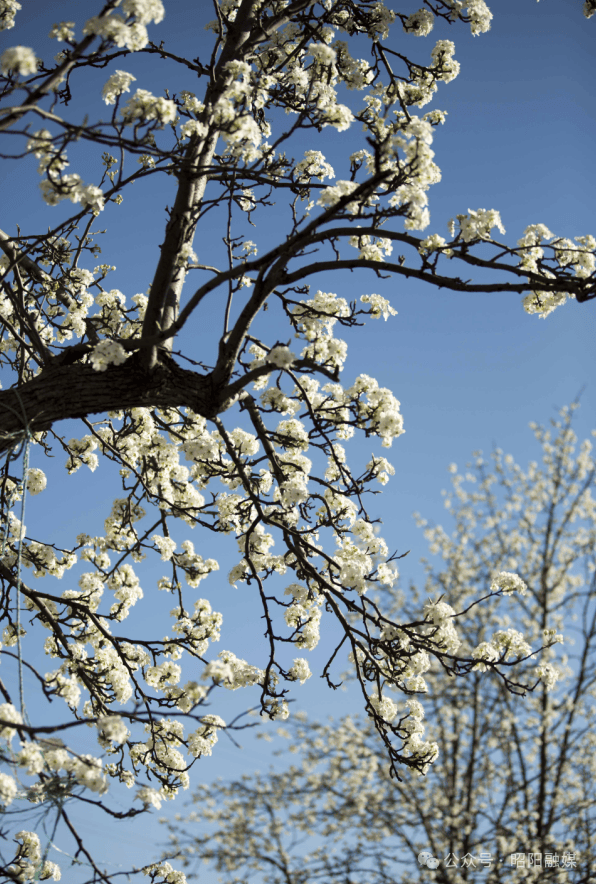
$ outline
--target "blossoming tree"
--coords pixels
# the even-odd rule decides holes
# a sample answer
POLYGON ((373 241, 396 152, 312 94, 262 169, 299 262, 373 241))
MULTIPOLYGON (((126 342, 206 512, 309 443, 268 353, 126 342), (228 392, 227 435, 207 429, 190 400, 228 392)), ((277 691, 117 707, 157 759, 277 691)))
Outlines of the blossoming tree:
POLYGON ((596 641, 596 468, 589 439, 579 446, 571 425, 573 409, 564 409, 550 430, 533 424, 543 462, 531 462, 525 470, 497 448, 488 462, 477 451, 465 474, 453 467, 453 491, 445 498, 454 524, 451 533, 418 517, 438 566, 428 562, 425 587, 389 591, 388 613, 418 608, 424 596, 443 596, 459 609, 466 609, 497 570, 516 569, 528 588, 496 606, 480 605, 459 629, 463 642, 472 649, 499 627, 523 623, 528 637, 539 641, 542 629, 564 630, 569 639, 568 657, 555 665, 546 653, 542 660, 543 686, 523 698, 509 693, 498 679, 474 675, 461 683, 437 666, 426 678, 429 692, 423 701, 430 719, 427 736, 437 740, 441 754, 424 778, 405 775, 401 782, 390 777, 373 727, 351 716, 328 724, 293 716, 278 734, 290 742, 292 764, 279 772, 199 787, 192 797, 197 808, 182 821, 170 820, 171 841, 188 869, 197 870, 201 861, 209 861, 230 880, 257 880, 266 884, 305 884, 321 880, 335 884, 405 884, 532 881, 583 884, 593 881, 596 816, 592 791, 595 773, 593 716, 596 708, 594 648, 596 641))
MULTIPOLYGON (((0 53, 2 155, 38 159, 41 196, 48 206, 74 206, 52 229, 22 231, 17 220, 1 232, 1 363, 8 381, 0 392, 0 446, 7 457, 1 474, 3 656, 34 672, 44 698, 62 697, 69 709, 62 724, 47 724, 17 686, 1 683, 0 736, 4 741, 1 802, 52 802, 93 882, 110 880, 88 851, 64 805, 75 798, 121 818, 143 812, 187 787, 194 761, 209 754, 226 722, 204 706, 216 690, 256 687, 264 716, 286 719, 288 686, 311 675, 306 656, 285 663, 284 644, 303 654, 317 645, 322 612, 333 618, 343 634, 322 674, 333 685, 331 666, 340 648, 347 649, 362 695, 395 776, 406 768, 423 774, 437 757, 437 741, 424 739, 418 700, 432 658, 457 676, 489 669, 514 691, 551 679, 543 665, 524 682, 511 669, 556 640, 549 630, 530 645, 521 634, 499 630, 475 647, 462 647, 451 606, 438 600, 392 620, 371 599, 369 590, 395 583, 395 561, 366 506, 374 482, 386 483, 394 468, 374 451, 361 471, 349 466, 344 445, 357 431, 388 446, 404 431, 398 400, 365 373, 348 386, 340 381, 348 346, 335 332, 395 313, 385 297, 365 293, 357 304, 309 285, 342 268, 411 277, 454 292, 520 293, 526 311, 544 317, 570 297, 584 303, 596 297, 594 237, 557 238, 543 224, 532 224, 514 247, 492 237, 504 231, 497 210, 471 210, 452 222, 449 242, 436 234, 417 235, 428 227, 427 190, 441 177, 430 146, 443 112, 416 113, 459 72, 452 41, 439 40, 422 64, 402 54, 412 37, 428 35, 436 18, 470 25, 474 36, 488 30, 492 16, 483 0, 434 0, 412 15, 395 14, 377 0, 221 0, 213 5, 212 44, 202 57, 182 58, 174 47, 150 41, 148 27, 164 19, 162 0, 111 0, 86 21, 55 23, 49 38, 65 45, 52 62, 35 47, 11 44, 0 53), (45 489, 45 473, 27 463, 33 446, 66 453, 68 473, 103 462, 118 468, 124 495, 116 498, 102 535, 80 533, 67 550, 27 535, 20 501, 45 489), (129 297, 106 283, 113 265, 96 263, 102 211, 122 205, 126 188, 149 186, 164 173, 177 184, 148 292, 129 297), (187 526, 233 537, 236 554, 229 580, 253 588, 264 615, 266 654, 250 663, 230 651, 208 658, 209 644, 219 638, 222 618, 205 599, 189 598, 181 582, 194 589, 220 566, 177 535, 187 526), (144 596, 134 565, 148 555, 169 564, 154 588, 174 597, 169 635, 158 641, 121 626, 144 596), (185 88, 156 97, 122 67, 133 52, 174 63, 189 86, 202 80, 200 95, 185 88), (365 130, 336 171, 317 147, 316 138, 325 128, 365 130), (219 328, 214 365, 198 361, 203 354, 174 347, 207 316, 219 328), (195 236, 223 218, 226 232, 222 264, 207 264, 195 251, 195 236), (287 224, 273 245, 248 238, 274 200, 288 206, 287 224), (85 725, 96 728, 99 746, 111 759, 76 751, 67 741, 85 725), (138 806, 117 813, 104 796, 111 781, 133 788, 138 806), (83 146, 99 170, 93 182, 65 170, 83 146), (58 668, 43 675, 23 654, 36 639, 58 668), (54 582, 78 561, 86 564, 77 589, 58 590, 54 582), (463 281, 457 267, 494 273, 494 282, 463 281), (70 106, 78 82, 87 90, 84 115, 70 106), (80 421, 80 438, 59 435, 66 420, 80 421), (407 695, 401 706, 386 694, 387 684, 407 695), (197 680, 188 679, 188 663, 202 665, 197 680)), ((23 830, 2 874, 19 881, 60 876, 58 865, 46 860, 37 832, 23 830)), ((490 595, 525 589, 523 581, 505 571, 483 587, 490 595)), ((182 874, 159 862, 141 870, 153 880, 182 881, 182 874)), ((10 32, 21 5, 15 0, 0 0, 0 25, 10 32)), ((586 0, 586 18, 595 12, 593 0, 586 0)))

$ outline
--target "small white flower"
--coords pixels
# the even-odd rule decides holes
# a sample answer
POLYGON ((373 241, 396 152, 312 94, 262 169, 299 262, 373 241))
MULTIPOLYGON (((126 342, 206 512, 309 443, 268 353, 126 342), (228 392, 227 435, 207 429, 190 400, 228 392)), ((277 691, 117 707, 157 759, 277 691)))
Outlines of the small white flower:
POLYGON ((119 365, 126 361, 129 355, 118 342, 108 340, 104 340, 99 343, 89 355, 89 359, 94 370, 102 372, 107 370, 109 365, 119 365))
POLYGON ((276 346, 270 351, 265 360, 267 363, 271 363, 279 368, 286 369, 290 368, 296 358, 295 354, 290 351, 287 346, 276 346))
POLYGON ((103 88, 102 93, 103 98, 106 104, 115 104, 116 98, 125 92, 130 92, 130 83, 136 80, 133 75, 123 71, 118 70, 110 76, 103 88))
POLYGON ((189 120, 180 126, 181 135, 183 139, 189 138, 194 135, 202 139, 208 132, 208 128, 205 124, 195 120, 189 120))
POLYGON ((155 96, 147 90, 137 89, 135 95, 128 100, 121 113, 128 126, 137 121, 142 122, 148 122, 155 120, 163 124, 174 122, 176 115, 176 104, 171 100, 155 96))
POLYGON ((418 12, 414 13, 407 18, 403 26, 403 30, 407 32, 412 33, 416 36, 427 36, 433 28, 434 24, 434 15, 428 10, 421 8, 418 12))
POLYGON ((157 809, 160 809, 164 796, 159 791, 147 786, 143 786, 137 792, 135 798, 141 801, 146 808, 153 806, 157 809))
POLYGON ((119 745, 123 744, 127 739, 130 734, 120 715, 110 715, 102 717, 98 720, 97 725, 101 737, 103 741, 115 742, 119 745))
POLYGON ((75 22, 64 21, 54 25, 49 35, 50 38, 56 39, 60 42, 72 41, 75 37, 75 30, 74 32, 75 22))
POLYGON ((551 663, 543 663, 535 669, 536 677, 544 684, 547 690, 551 690, 555 685, 561 674, 551 663))
POLYGON ((308 48, 308 54, 312 56, 319 63, 326 66, 333 65, 337 58, 336 53, 332 48, 322 43, 317 44, 310 44, 308 48))
POLYGON ((16 11, 22 8, 20 3, 16 2, 16 0, 0 0, 0 30, 7 30, 14 27, 14 20, 16 13, 16 11))
POLYGON ((12 803, 12 802, 16 796, 18 789, 16 781, 10 776, 0 772, 0 804, 7 806, 12 803))
MULTIPOLYGON (((23 723, 21 715, 11 703, 0 704, 0 720, 2 720, 16 724, 21 724, 23 723)), ((15 733, 15 729, 8 725, 0 725, 0 737, 11 741, 15 733)), ((4 636, 4 643, 9 644, 4 636)))
POLYGON ((5 50, 0 57, 0 69, 3 75, 7 75, 11 71, 15 74, 26 76, 37 72, 37 59, 32 49, 22 46, 16 46, 5 50))
POLYGON ((27 490, 33 495, 37 495, 46 488, 47 483, 47 479, 43 471, 37 468, 29 468, 27 474, 27 490))
POLYGON ((518 575, 513 573, 502 571, 494 578, 490 586, 491 592, 497 592, 501 591, 504 595, 510 595, 516 591, 521 595, 527 594, 527 586, 518 575))
POLYGON ((302 685, 312 674, 307 660, 303 658, 296 658, 293 662, 293 666, 288 670, 288 674, 292 680, 300 681, 302 685))

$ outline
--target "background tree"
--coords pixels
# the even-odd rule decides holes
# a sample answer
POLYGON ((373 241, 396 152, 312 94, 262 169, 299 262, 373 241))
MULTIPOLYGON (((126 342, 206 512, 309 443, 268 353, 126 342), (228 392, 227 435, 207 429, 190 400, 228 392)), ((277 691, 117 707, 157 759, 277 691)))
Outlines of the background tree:
POLYGON ((579 445, 571 424, 574 407, 563 409, 550 429, 531 424, 542 449, 542 462, 531 461, 525 470, 497 448, 488 462, 476 451, 464 474, 451 465, 453 490, 445 499, 452 521, 452 532, 419 518, 436 564, 427 561, 425 586, 383 590, 383 610, 414 610, 426 597, 443 599, 463 613, 498 571, 515 568, 527 585, 527 592, 476 607, 457 619, 465 646, 477 646, 496 630, 520 623, 536 642, 544 630, 563 631, 568 638, 562 660, 545 653, 541 665, 549 674, 546 683, 524 696, 510 693, 496 676, 455 679, 439 665, 424 676, 430 690, 423 701, 429 717, 428 735, 439 743, 440 755, 424 778, 407 771, 401 781, 391 778, 374 728, 350 716, 325 724, 294 715, 280 731, 294 757, 279 749, 288 764, 282 771, 199 787, 194 796, 195 810, 183 821, 169 823, 171 842, 192 872, 209 860, 227 882, 256 880, 265 884, 429 882, 452 884, 479 880, 492 884, 522 880, 585 884, 594 882, 596 811, 593 800, 596 680, 596 534, 595 465, 589 439, 579 445), (417 861, 424 849, 441 861, 435 870, 417 861))
MULTIPOLYGON (((455 674, 471 673, 481 662, 516 690, 533 676, 534 659, 512 677, 509 669, 531 652, 521 633, 497 636, 461 654, 451 609, 439 601, 393 623, 365 594, 369 589, 394 583, 396 555, 375 532, 366 497, 375 481, 386 482, 393 468, 379 452, 350 467, 343 446, 359 429, 388 447, 404 430, 397 399, 367 374, 339 383, 348 348, 333 330, 356 327, 365 318, 386 319, 395 311, 381 295, 363 295, 358 304, 308 286, 331 271, 362 269, 418 279, 455 292, 520 293, 527 311, 545 316, 570 296, 582 303, 594 298, 595 238, 556 239, 544 225, 531 225, 514 248, 491 238, 494 228, 505 233, 496 210, 470 210, 451 224, 451 240, 413 234, 428 227, 427 190, 440 176, 429 145, 443 113, 416 114, 459 70, 451 40, 439 40, 423 66, 394 49, 389 29, 396 22, 404 40, 431 32, 435 18, 470 23, 473 35, 487 31, 492 15, 481 0, 462 5, 441 0, 408 17, 375 2, 222 2, 215 5, 210 52, 191 60, 149 40, 147 27, 165 16, 160 0, 112 0, 84 23, 59 22, 49 35, 66 46, 52 62, 19 43, 0 53, 4 158, 38 159, 41 196, 57 213, 57 224, 23 232, 16 219, 0 237, 2 262, 0 427, 6 460, 1 482, 3 659, 16 662, 13 682, 1 684, 0 731, 10 772, 1 774, 0 796, 5 807, 23 799, 53 810, 73 838, 75 857, 88 863, 90 881, 110 879, 87 850, 68 810, 74 800, 120 818, 133 816, 176 796, 196 759, 210 754, 225 721, 204 709, 213 690, 257 686, 262 713, 287 718, 286 683, 304 682, 311 673, 305 657, 286 658, 284 644, 302 653, 316 645, 323 610, 338 623, 342 635, 323 672, 330 685, 338 648, 350 649, 364 705, 373 719, 393 769, 426 770, 438 752, 434 742, 423 739, 420 708, 411 700, 400 707, 382 692, 388 680, 408 695, 421 691, 431 656, 455 674), (25 498, 45 489, 46 476, 28 461, 34 442, 49 456, 65 452, 68 472, 114 464, 122 488, 101 533, 80 532, 67 549, 28 535, 24 523, 25 498), (105 283, 114 265, 98 261, 101 212, 119 207, 128 185, 150 186, 164 172, 176 182, 149 292, 130 298, 105 283), (188 599, 181 578, 194 590, 219 565, 178 534, 195 525, 215 534, 233 535, 237 552, 229 580, 254 587, 263 611, 267 646, 254 665, 227 651, 208 661, 208 645, 219 638, 222 617, 203 599, 188 599), (188 83, 203 80, 200 97, 186 88, 166 90, 165 98, 131 86, 136 77, 118 67, 134 52, 174 63, 188 83), (134 566, 149 554, 168 563, 150 603, 171 623, 169 636, 157 639, 143 630, 140 582, 134 566), (327 126, 344 133, 356 121, 366 131, 359 146, 350 139, 339 178, 314 142, 327 126), (226 225, 222 263, 200 263, 194 251, 195 235, 223 219, 226 225), (276 241, 257 244, 250 238, 274 200, 288 208, 276 241), (110 782, 133 788, 142 808, 116 809, 104 795, 110 782), (184 335, 202 322, 214 328, 212 354, 197 353, 184 335), (109 761, 76 748, 82 725, 91 725, 109 761), (85 562, 78 589, 61 591, 53 582, 78 562, 85 562), (464 281, 449 269, 464 266, 494 272, 494 282, 464 281), (94 184, 67 170, 69 158, 101 170, 94 184), (61 697, 69 707, 65 717, 47 722, 45 701, 61 697), (22 668, 38 679, 39 698, 24 700, 22 668), (69 109, 77 87, 90 97, 84 115, 69 109), (344 89, 364 95, 364 108, 341 103, 344 89), (77 419, 77 435, 67 440, 63 422, 77 419), (57 660, 56 669, 44 675, 44 654, 57 660), (396 242, 406 255, 389 260, 396 242), (288 349, 293 335, 301 352, 288 349)), ((56 865, 46 861, 37 833, 23 829, 2 873, 9 879, 58 876, 56 865)), ((0 0, 0 21, 11 31, 19 3, 0 0)), ((497 594, 524 586, 501 577, 492 587, 497 594)), ((154 879, 174 876, 169 866, 145 868, 154 879)))

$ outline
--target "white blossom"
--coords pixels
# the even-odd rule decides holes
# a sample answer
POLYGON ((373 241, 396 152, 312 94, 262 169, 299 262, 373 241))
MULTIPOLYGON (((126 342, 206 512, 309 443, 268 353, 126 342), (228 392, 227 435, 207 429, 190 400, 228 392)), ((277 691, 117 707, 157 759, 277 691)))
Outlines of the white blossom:
POLYGON ((116 46, 133 51, 138 51, 144 48, 149 40, 146 25, 152 22, 158 23, 163 20, 165 12, 161 0, 123 0, 121 8, 125 17, 112 10, 107 14, 89 19, 83 29, 83 34, 94 34, 107 41, 113 42, 116 46), (128 20, 134 18, 133 23, 128 20))
MULTIPOLYGON (((486 210, 482 209, 474 210, 468 209, 468 215, 457 215, 457 220, 461 234, 465 242, 469 242, 478 238, 483 239, 491 239, 491 228, 496 226, 503 235, 505 230, 502 224, 499 212, 492 210, 486 210)), ((452 219, 449 223, 449 228, 452 236, 455 236, 455 223, 452 219)))
POLYGON ((549 663, 545 662, 536 667, 535 672, 536 677, 546 686, 547 690, 552 690, 560 677, 561 674, 559 670, 549 663))
POLYGON ((161 863, 155 863, 142 869, 144 875, 157 874, 162 877, 162 881, 168 884, 186 884, 186 877, 182 871, 174 870, 169 862, 165 862, 161 863))
POLYGON ((381 296, 376 294, 370 295, 362 295, 360 299, 361 303, 370 304, 370 317, 377 319, 382 318, 386 321, 390 316, 397 315, 398 311, 396 310, 390 305, 388 300, 381 296))
POLYGON ((164 125, 176 121, 176 105, 172 100, 154 96, 150 91, 138 88, 135 93, 121 109, 121 114, 128 126, 138 121, 144 123, 154 120, 164 125))
POLYGON ((117 98, 124 93, 130 91, 130 84, 137 79, 133 75, 117 69, 109 78, 103 88, 102 93, 103 98, 106 104, 115 104, 117 98))
POLYGON ((17 10, 22 8, 21 4, 15 0, 0 0, 0 30, 6 30, 14 27, 14 21, 17 10))
POLYGON ((10 775, 0 772, 0 804, 6 806, 10 805, 16 796, 18 791, 18 787, 16 781, 10 775))
POLYGON ((387 697, 380 697, 377 695, 371 697, 371 704, 380 717, 389 722, 393 721, 397 714, 398 708, 394 701, 387 697))
POLYGON ((106 371, 110 365, 120 365, 125 362, 129 355, 119 343, 114 341, 104 340, 95 346, 89 357, 91 363, 94 370, 101 372, 106 371))
POLYGON ((426 9, 422 8, 409 16, 404 23, 403 28, 404 31, 412 33, 416 36, 427 36, 433 28, 434 24, 434 16, 432 12, 426 9))
POLYGON ((521 595, 527 594, 527 586, 518 575, 508 572, 502 571, 494 578, 490 586, 491 592, 497 592, 501 591, 504 595, 509 595, 517 591, 521 595))
POLYGON ((267 354, 266 361, 271 363, 277 367, 286 369, 291 367, 296 357, 286 346, 276 346, 267 354))
POLYGON ((38 494, 46 488, 47 484, 47 479, 43 471, 37 468, 30 468, 27 473, 27 490, 34 496, 38 494))
POLYGON ((75 37, 75 23, 70 21, 65 21, 55 24, 49 34, 50 38, 56 39, 60 42, 74 41, 75 37))
POLYGON ((33 50, 27 47, 21 46, 16 46, 5 50, 0 57, 0 70, 5 75, 11 73, 26 76, 37 72, 37 59, 33 50))
POLYGON ((161 560, 166 561, 171 560, 173 554, 177 546, 176 542, 170 537, 162 537, 158 535, 153 535, 151 539, 152 539, 158 548, 161 554, 161 560))
POLYGON ((311 677, 312 674, 308 662, 305 658, 295 658, 292 666, 288 671, 289 676, 293 679, 298 681, 302 684, 311 677))
MULTIPOLYGON (((11 703, 0 704, 0 721, 9 722, 16 724, 22 724, 23 720, 21 715, 11 703)), ((0 738, 7 738, 10 742, 15 734, 15 729, 8 724, 0 724, 0 738)), ((5 637, 3 642, 7 644, 5 637)))
POLYGON ((181 125, 180 132, 183 139, 190 138, 195 135, 199 138, 205 137, 208 131, 208 127, 203 123, 196 120, 189 120, 181 125))
POLYGON ((115 742, 118 746, 126 741, 130 735, 130 733, 120 716, 116 715, 110 715, 99 718, 97 722, 97 726, 102 741, 106 741, 110 743, 115 742))

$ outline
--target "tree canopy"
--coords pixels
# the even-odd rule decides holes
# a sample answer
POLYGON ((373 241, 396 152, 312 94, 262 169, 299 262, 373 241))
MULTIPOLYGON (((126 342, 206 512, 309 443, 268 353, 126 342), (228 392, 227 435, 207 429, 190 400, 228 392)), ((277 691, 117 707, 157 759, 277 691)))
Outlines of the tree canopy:
MULTIPOLYGON (((521 693, 552 681, 552 670, 536 656, 560 639, 549 624, 530 638, 512 627, 467 644, 459 626, 487 597, 526 592, 524 580, 508 568, 492 573, 463 616, 439 596, 390 615, 374 598, 394 586, 400 556, 379 533, 370 495, 395 472, 383 452, 405 431, 398 399, 367 373, 341 384, 348 344, 335 334, 396 313, 386 297, 368 293, 353 301, 312 286, 343 270, 367 272, 373 278, 414 278, 449 292, 520 294, 524 310, 543 318, 571 298, 584 310, 596 295, 595 237, 558 238, 543 224, 531 224, 515 246, 492 236, 505 233, 498 210, 472 209, 452 220, 449 240, 430 232, 427 190, 441 178, 431 145, 444 112, 417 113, 460 71, 452 41, 439 39, 427 58, 409 59, 408 40, 430 34, 436 19, 486 33, 493 17, 483 0, 435 0, 411 15, 394 12, 377 0, 221 0, 214 2, 208 48, 191 59, 149 36, 166 14, 161 0, 110 0, 89 19, 55 24, 48 39, 64 46, 52 61, 48 49, 11 44, 0 53, 2 156, 39 175, 40 199, 56 211, 56 225, 23 231, 16 216, 1 231, 0 445, 5 455, 1 478, 3 659, 14 663, 11 683, 0 682, 0 735, 7 772, 0 774, 0 797, 5 807, 25 802, 54 810, 91 882, 113 880, 85 845, 68 808, 92 805, 121 820, 145 812, 187 788, 196 759, 210 755, 219 735, 245 725, 205 710, 224 689, 255 688, 263 716, 286 720, 288 691, 312 675, 305 654, 317 645, 323 612, 341 630, 321 674, 332 688, 346 652, 393 777, 428 772, 440 749, 425 733, 420 695, 432 665, 475 685, 478 671, 488 671, 509 691, 521 693), (26 534, 25 502, 47 486, 44 470, 28 463, 33 453, 65 454, 67 471, 114 467, 121 486, 101 534, 80 529, 69 548, 26 534), (147 293, 131 295, 109 286, 113 268, 101 236, 104 216, 128 210, 124 192, 152 186, 164 174, 175 184, 147 293), (213 658, 208 648, 220 635, 222 616, 192 591, 221 566, 205 552, 213 535, 230 535, 229 582, 249 586, 262 613, 266 641, 250 662, 225 649, 213 658), (138 53, 175 65, 177 77, 198 91, 164 85, 164 95, 154 95, 121 66, 138 53), (143 604, 155 607, 167 600, 168 635, 158 639, 143 631, 143 604), (341 167, 334 168, 319 148, 327 130, 350 134, 341 167), (197 254, 197 238, 213 225, 221 225, 224 248, 210 263, 197 254), (134 566, 150 555, 166 572, 144 593, 134 566), (212 328, 213 364, 192 346, 192 330, 212 328), (110 783, 136 789, 125 810, 117 810, 106 795, 110 783), (371 454, 360 464, 346 455, 355 434, 370 438, 371 454), (84 726, 96 729, 100 753, 81 753, 75 745, 84 726), (54 580, 85 563, 76 589, 60 590, 54 580), (258 237, 262 217, 276 211, 276 241, 258 237), (67 704, 62 722, 48 721, 46 702, 59 697, 67 704), (22 669, 35 676, 39 696, 24 698, 22 669), (184 535, 188 526, 201 528, 201 553, 184 535), (489 282, 462 278, 472 271, 492 275, 489 282), (79 113, 75 95, 85 94, 85 113, 79 113), (405 695, 396 703, 388 693, 389 686, 405 695), (46 655, 56 668, 43 673, 46 655)), ((22 830, 1 872, 9 881, 60 876, 35 831, 22 830)), ((0 0, 0 27, 18 40, 19 2, 0 0)), ((182 874, 159 862, 143 867, 152 880, 183 881, 182 874)), ((596 12, 593 0, 586 0, 586 19, 596 12)))
POLYGON ((479 880, 492 884, 516 880, 587 884, 592 881, 596 816, 592 793, 595 760, 593 720, 596 698, 594 645, 596 641, 596 538, 595 465, 589 438, 579 444, 572 425, 574 408, 565 408, 549 428, 532 424, 542 455, 524 468, 498 448, 486 460, 478 450, 464 471, 453 470, 451 493, 445 497, 451 531, 417 516, 429 544, 426 582, 421 586, 392 586, 383 601, 390 614, 416 610, 426 597, 444 596, 459 610, 465 610, 482 591, 493 572, 514 567, 529 589, 504 603, 478 605, 461 623, 460 635, 470 648, 479 644, 498 627, 523 623, 527 636, 537 641, 545 627, 563 631, 567 638, 563 660, 545 653, 541 664, 550 679, 524 698, 507 691, 499 680, 478 673, 460 682, 438 667, 425 676, 429 690, 423 701, 429 721, 428 736, 437 740, 442 752, 424 778, 405 775, 401 782, 389 777, 381 746, 371 724, 353 716, 322 723, 299 713, 278 729, 278 741, 289 745, 276 751, 287 763, 281 770, 198 786, 193 794, 193 811, 168 822, 171 844, 193 877, 208 862, 228 881, 258 881, 264 884, 313 884, 319 882, 365 884, 459 884, 479 880), (438 860, 438 865, 422 863, 418 857, 425 852, 438 860))

